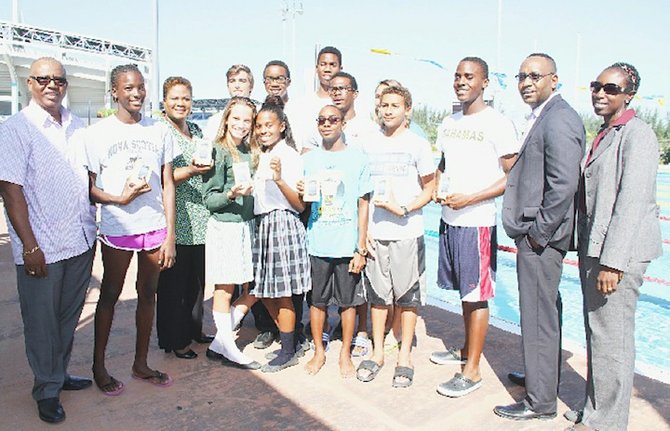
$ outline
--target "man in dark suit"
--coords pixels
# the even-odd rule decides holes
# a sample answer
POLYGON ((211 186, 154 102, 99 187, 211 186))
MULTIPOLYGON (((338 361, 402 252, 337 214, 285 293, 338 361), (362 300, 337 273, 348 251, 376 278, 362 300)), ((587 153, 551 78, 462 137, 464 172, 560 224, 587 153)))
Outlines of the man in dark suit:
POLYGON ((561 300, 558 290, 562 269, 562 260, 570 246, 574 223, 574 205, 580 172, 580 162, 584 153, 585 134, 583 124, 578 114, 556 92, 558 77, 554 60, 546 54, 532 54, 524 60, 517 75, 519 92, 522 98, 532 109, 517 160, 509 172, 503 203, 502 218, 504 230, 517 244, 517 275, 519 291, 522 341, 525 372, 526 399, 512 405, 495 407, 494 412, 501 417, 518 420, 552 418, 556 415, 560 360, 561 316, 561 300))

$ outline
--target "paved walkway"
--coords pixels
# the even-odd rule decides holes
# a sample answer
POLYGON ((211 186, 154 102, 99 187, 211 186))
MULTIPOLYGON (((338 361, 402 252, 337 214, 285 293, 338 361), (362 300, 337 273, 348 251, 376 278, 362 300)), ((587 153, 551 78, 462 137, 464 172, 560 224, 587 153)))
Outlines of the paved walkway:
MULTIPOLYGON (((62 430, 378 430, 562 430, 570 424, 560 416, 567 408, 578 406, 584 390, 585 357, 565 351, 559 398, 559 416, 552 421, 512 422, 499 418, 491 412, 494 405, 510 403, 523 396, 523 389, 510 385, 505 376, 510 370, 521 370, 520 338, 497 328, 490 329, 482 363, 484 387, 467 397, 456 399, 443 398, 435 392, 435 385, 450 378, 459 367, 433 365, 428 360, 429 352, 463 342, 462 317, 431 306, 422 309, 417 329, 417 342, 413 357, 416 371, 414 385, 407 390, 390 388, 395 357, 391 356, 375 381, 365 384, 354 379, 341 380, 336 367, 340 342, 333 342, 327 356, 327 364, 317 376, 307 376, 302 368, 306 359, 300 365, 272 375, 228 368, 204 358, 205 346, 195 345, 194 349, 201 355, 197 360, 182 360, 158 350, 154 332, 149 358, 151 366, 168 373, 176 380, 171 388, 158 388, 129 378, 134 348, 134 312, 136 300, 132 267, 118 306, 108 352, 108 366, 112 374, 126 383, 126 391, 120 397, 107 397, 95 388, 79 392, 63 392, 61 397, 68 419, 57 427, 62 430)), ((25 357, 23 334, 10 246, 3 211, 0 218, 0 430, 37 430, 51 427, 39 420, 30 392, 32 377, 25 357)), ((670 430, 670 386, 642 376, 636 376, 629 430, 670 430)), ((70 370, 73 374, 90 376, 93 340, 93 317, 102 271, 98 255, 88 297, 76 335, 70 370)), ((249 344, 255 336, 252 319, 248 319, 240 332, 239 342, 249 356, 262 362, 265 351, 256 350, 249 344)), ((208 290, 206 307, 211 312, 211 289, 208 290)), ((209 314, 205 326, 214 330, 209 314)))

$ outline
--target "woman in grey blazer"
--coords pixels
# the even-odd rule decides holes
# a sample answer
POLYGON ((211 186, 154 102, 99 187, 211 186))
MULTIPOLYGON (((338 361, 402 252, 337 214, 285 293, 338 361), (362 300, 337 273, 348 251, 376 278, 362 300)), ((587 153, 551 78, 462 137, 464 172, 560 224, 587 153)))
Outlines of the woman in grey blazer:
POLYGON ((636 69, 627 63, 617 63, 605 69, 591 85, 592 103, 596 114, 603 117, 604 122, 582 164, 582 174, 578 195, 580 199, 578 219, 579 259, 580 276, 583 290, 588 360, 588 369, 585 403, 581 422, 567 430, 623 430, 627 428, 630 399, 633 384, 635 353, 634 333, 635 311, 644 274, 651 260, 662 254, 660 230, 656 200, 656 176, 659 158, 659 145, 653 130, 635 115, 635 111, 628 107, 639 87, 640 78, 636 69))

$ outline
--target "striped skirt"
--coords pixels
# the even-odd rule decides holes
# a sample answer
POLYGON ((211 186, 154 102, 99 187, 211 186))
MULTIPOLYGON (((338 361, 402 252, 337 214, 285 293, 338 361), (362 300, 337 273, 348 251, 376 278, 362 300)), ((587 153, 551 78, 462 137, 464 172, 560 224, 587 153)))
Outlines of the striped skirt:
POLYGON ((310 262, 307 251, 305 229, 297 215, 287 210, 276 210, 259 216, 257 220, 258 224, 253 249, 254 273, 255 285, 250 293, 259 298, 273 298, 288 297, 294 294, 301 294, 311 290, 311 277, 310 262))

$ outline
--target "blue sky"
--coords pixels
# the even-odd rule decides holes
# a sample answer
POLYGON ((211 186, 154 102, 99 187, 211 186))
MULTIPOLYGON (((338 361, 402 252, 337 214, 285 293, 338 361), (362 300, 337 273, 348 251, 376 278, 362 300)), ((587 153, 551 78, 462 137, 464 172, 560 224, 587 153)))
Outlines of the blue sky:
MULTIPOLYGON (((588 85, 604 67, 616 61, 628 61, 638 68, 642 77, 641 96, 664 95, 668 100, 664 113, 670 104, 670 87, 667 76, 670 67, 668 23, 670 19, 670 0, 560 1, 503 0, 501 64, 496 64, 497 0, 444 1, 344 0, 331 2, 303 0, 304 13, 296 19, 296 61, 293 65, 290 47, 290 20, 286 26, 286 55, 284 50, 280 0, 211 1, 195 0, 188 1, 160 0, 160 80, 172 75, 182 75, 193 81, 195 98, 226 96, 224 71, 233 63, 245 63, 251 67, 257 80, 254 96, 261 99, 264 93, 260 82, 263 64, 272 59, 284 59, 292 69, 293 81, 289 94, 299 95, 310 89, 315 46, 334 45, 342 50, 344 69, 358 78, 360 89, 359 110, 368 110, 376 82, 385 78, 397 78, 413 92, 415 103, 449 109, 453 100, 452 75, 459 58, 470 55, 480 56, 488 62, 492 71, 507 73, 507 90, 495 87, 504 110, 513 116, 526 111, 518 96, 513 78, 523 58, 532 51, 547 52, 557 60, 563 95, 581 112, 590 112, 589 93, 576 87, 588 85), (370 53, 371 48, 386 49, 399 55, 386 56, 370 53), (444 66, 444 70, 414 58, 430 59, 444 66)), ((41 0, 20 2, 23 23, 150 47, 153 43, 151 0, 116 0, 112 2, 61 0, 57 3, 41 0)), ((0 1, 0 19, 11 20, 11 1, 0 1)), ((661 108, 655 100, 640 100, 637 105, 646 108, 661 108)))

